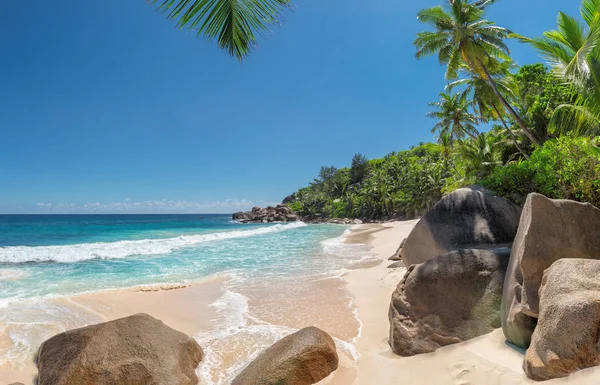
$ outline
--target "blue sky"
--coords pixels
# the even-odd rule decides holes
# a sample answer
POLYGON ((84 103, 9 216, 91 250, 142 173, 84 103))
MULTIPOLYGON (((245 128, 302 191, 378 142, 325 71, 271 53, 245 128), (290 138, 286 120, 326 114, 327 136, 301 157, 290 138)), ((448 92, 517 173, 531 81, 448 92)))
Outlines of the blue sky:
MULTIPOLYGON (((429 131, 432 121, 425 117, 428 102, 433 101, 444 87, 443 72, 436 59, 414 60, 414 34, 425 28, 415 19, 418 9, 439 4, 441 0, 295 0, 296 10, 286 16, 287 22, 275 30, 242 65, 191 32, 179 30, 142 0, 0 1, 0 213, 173 212, 228 212, 277 201, 312 180, 321 165, 347 166, 353 154, 360 151, 373 159, 433 138, 429 131)), ((576 15, 579 0, 500 0, 491 8, 487 18, 524 35, 535 36, 554 27, 558 9, 576 15)), ((521 65, 540 61, 531 48, 512 42, 513 56, 521 65)))

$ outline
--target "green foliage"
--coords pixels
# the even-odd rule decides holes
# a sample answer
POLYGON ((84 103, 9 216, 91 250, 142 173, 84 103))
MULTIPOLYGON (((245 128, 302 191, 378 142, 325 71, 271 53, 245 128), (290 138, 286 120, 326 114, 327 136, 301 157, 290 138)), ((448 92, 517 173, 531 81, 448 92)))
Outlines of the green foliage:
POLYGON ((519 89, 517 98, 521 115, 537 137, 543 142, 554 136, 548 129, 553 116, 556 109, 563 104, 573 102, 573 94, 570 86, 567 85, 549 72, 548 68, 542 64, 535 64, 522 66, 514 76, 519 89))
POLYGON ((351 182, 353 184, 358 184, 363 182, 367 177, 369 173, 369 165, 368 160, 363 154, 358 153, 353 156, 350 170, 351 182))
POLYGON ((494 170, 489 177, 481 181, 483 185, 501 195, 514 198, 517 194, 523 197, 532 192, 537 192, 556 199, 570 199, 600 205, 600 149, 597 144, 599 138, 593 139, 578 137, 564 136, 557 139, 547 141, 544 146, 535 150, 530 159, 509 164, 504 167, 499 167, 494 170))
POLYGON ((558 13, 556 30, 546 32, 540 37, 532 39, 517 35, 514 36, 529 44, 541 53, 551 67, 553 75, 562 81, 568 83, 576 90, 578 95, 574 103, 568 102, 555 108, 550 124, 550 128, 562 134, 569 133, 588 135, 597 135, 600 131, 600 22, 600 2, 596 0, 583 0, 580 7, 581 21, 562 12, 558 13))
POLYGON ((451 94, 443 92, 439 94, 440 100, 429 104, 434 110, 427 113, 427 116, 439 120, 432 129, 432 133, 437 133, 440 135, 448 135, 451 143, 456 140, 461 140, 468 136, 475 138, 478 133, 476 126, 480 120, 469 111, 470 103, 467 99, 467 94, 451 94))
POLYGON ((325 187, 338 181, 351 182, 352 169, 340 169, 334 174, 328 174, 326 179, 320 178, 318 183, 313 183, 308 187, 300 189, 295 195, 296 199, 290 206, 297 213, 308 218, 331 217, 355 217, 369 219, 398 218, 396 217, 410 218, 421 215, 435 204, 442 196, 442 191, 452 173, 452 165, 450 160, 446 159, 440 146, 432 143, 426 143, 409 150, 390 154, 384 158, 366 161, 364 157, 357 163, 368 164, 369 173, 360 183, 346 184, 344 189, 333 189, 325 187))

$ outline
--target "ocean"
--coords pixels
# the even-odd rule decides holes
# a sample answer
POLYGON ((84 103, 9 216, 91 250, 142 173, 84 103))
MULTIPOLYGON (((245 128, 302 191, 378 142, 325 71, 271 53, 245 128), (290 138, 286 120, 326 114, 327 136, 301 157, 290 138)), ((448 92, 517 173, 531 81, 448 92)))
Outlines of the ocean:
MULTIPOLYGON (((350 226, 334 225, 308 225, 301 222, 273 224, 240 224, 232 221, 230 215, 0 215, 0 366, 9 364, 13 369, 31 358, 43 340, 74 325, 79 326, 102 321, 102 317, 93 311, 74 306, 67 300, 78 296, 120 289, 175 287, 218 279, 224 283, 221 296, 210 305, 217 315, 210 329, 199 330, 193 334, 208 355, 198 373, 206 384, 224 384, 243 367, 244 359, 250 359, 269 343, 308 322, 326 325, 348 324, 347 318, 336 315, 341 309, 331 310, 335 315, 328 314, 327 306, 334 306, 344 301, 348 309, 341 311, 352 313, 351 304, 340 289, 339 278, 346 267, 369 258, 368 247, 360 245, 350 245, 343 242, 350 226), (332 294, 313 301, 310 296, 318 295, 318 288, 336 281, 336 289, 326 289, 332 294), (238 350, 236 363, 226 362, 225 351, 233 346, 238 350), (306 303, 304 314, 282 314, 289 301, 290 310, 306 303), (247 343, 242 350, 239 345, 240 339, 247 343)), ((337 339, 352 354, 352 332, 340 332, 337 339)))

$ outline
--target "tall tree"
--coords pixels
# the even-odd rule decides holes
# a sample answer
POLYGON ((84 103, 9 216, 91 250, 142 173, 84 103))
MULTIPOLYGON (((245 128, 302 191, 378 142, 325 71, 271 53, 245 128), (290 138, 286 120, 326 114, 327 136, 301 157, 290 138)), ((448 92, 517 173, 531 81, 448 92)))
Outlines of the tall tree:
POLYGON ((363 182, 367 177, 369 173, 369 166, 367 157, 359 153, 358 153, 353 156, 352 160, 350 172, 351 176, 351 183, 355 184, 363 182))
POLYGON ((174 20, 179 28, 188 28, 197 32, 198 36, 203 35, 211 41, 216 39, 219 47, 241 61, 257 46, 256 35, 264 35, 273 25, 279 25, 283 18, 283 11, 292 7, 290 0, 150 0, 151 4, 158 5, 158 11, 167 15, 168 19, 174 20))
MULTIPOLYGON (((465 78, 453 81, 446 87, 449 92, 458 87, 462 90, 458 93, 463 97, 471 99, 471 103, 474 110, 484 121, 492 120, 501 122, 507 133, 511 136, 513 143, 519 152, 526 158, 529 158, 520 145, 517 137, 507 122, 504 109, 500 105, 495 93, 486 78, 482 77, 480 73, 474 71, 465 64, 461 69, 461 73, 465 74, 465 78)), ((517 85, 510 71, 514 65, 509 61, 502 62, 492 75, 499 91, 508 100, 515 100, 517 92, 517 85)))
POLYGON ((436 109, 427 113, 427 116, 439 120, 432 129, 432 133, 437 133, 441 136, 445 134, 449 135, 450 142, 457 140, 462 140, 465 136, 469 136, 475 140, 479 132, 475 126, 479 123, 476 116, 469 111, 469 103, 465 95, 457 94, 451 94, 443 92, 439 94, 440 100, 428 104, 436 109))
POLYGON ((419 59, 437 53, 439 62, 447 66, 446 79, 451 80, 457 78, 459 70, 462 64, 466 64, 473 71, 479 73, 487 80, 499 101, 533 143, 539 144, 538 140, 527 127, 525 123, 501 93, 492 74, 502 60, 510 60, 508 48, 503 40, 508 37, 510 31, 484 19, 485 8, 494 0, 447 0, 446 6, 438 6, 421 10, 418 14, 419 20, 433 27, 434 31, 427 31, 419 33, 414 43, 417 49, 416 57, 419 59))

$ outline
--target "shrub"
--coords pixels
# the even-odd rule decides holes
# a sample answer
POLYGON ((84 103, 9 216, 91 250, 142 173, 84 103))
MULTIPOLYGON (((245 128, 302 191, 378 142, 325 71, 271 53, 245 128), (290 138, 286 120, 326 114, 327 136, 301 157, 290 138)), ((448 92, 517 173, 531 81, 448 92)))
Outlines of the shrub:
POLYGON ((534 191, 556 199, 568 199, 591 203, 598 207, 600 203, 600 149, 596 144, 599 138, 593 139, 578 137, 564 136, 546 142, 542 147, 535 150, 529 159, 497 168, 491 175, 480 183, 501 195, 514 198, 514 194, 525 195, 534 191))

